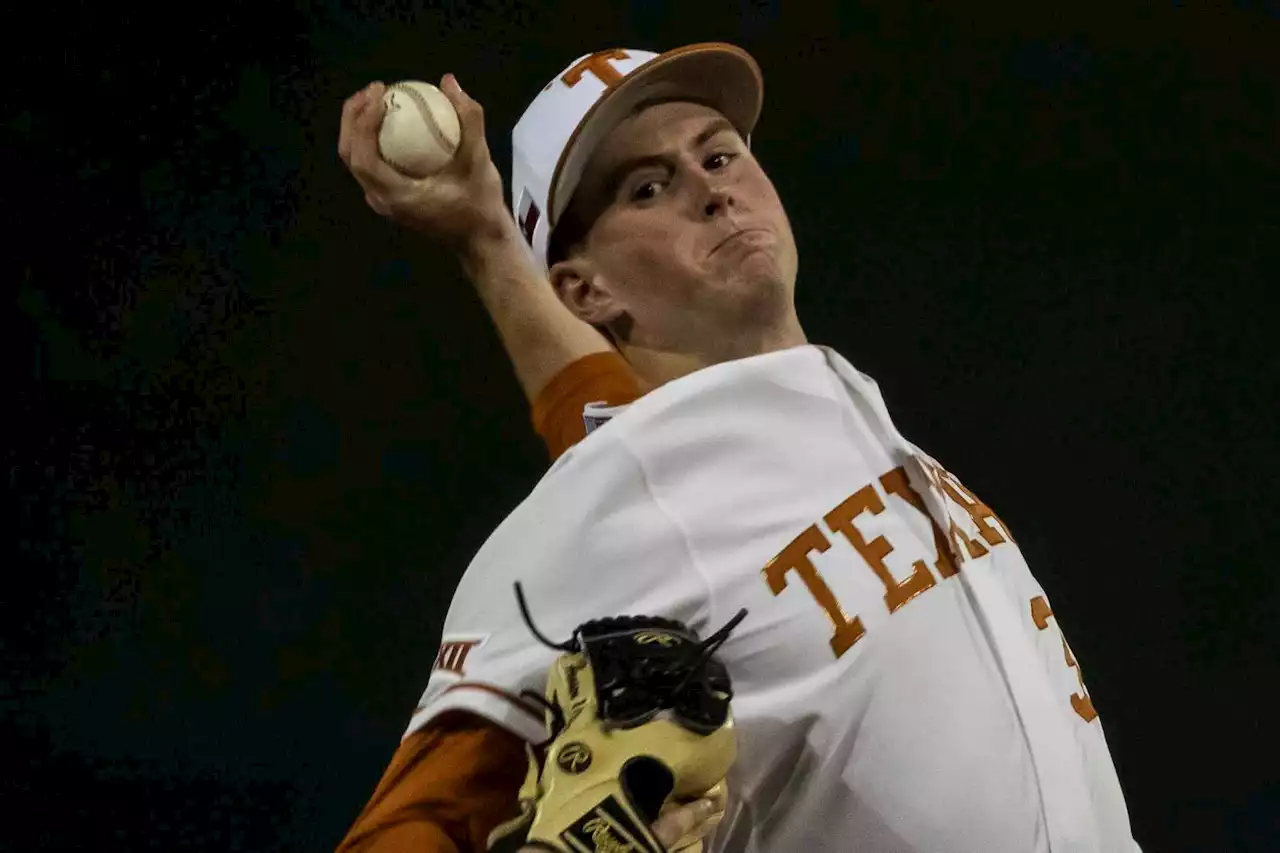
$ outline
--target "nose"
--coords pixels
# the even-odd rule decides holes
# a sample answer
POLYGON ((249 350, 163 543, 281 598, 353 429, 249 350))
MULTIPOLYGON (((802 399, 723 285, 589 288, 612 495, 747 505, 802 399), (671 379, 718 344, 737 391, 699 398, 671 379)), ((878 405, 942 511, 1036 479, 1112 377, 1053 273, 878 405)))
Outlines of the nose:
POLYGON ((704 205, 704 215, 709 219, 727 213, 735 204, 733 193, 728 187, 710 186, 704 205))
POLYGON ((690 213, 705 220, 710 220, 728 213, 738 204, 730 176, 719 172, 703 168, 701 164, 689 162, 686 185, 689 189, 688 200, 690 213))

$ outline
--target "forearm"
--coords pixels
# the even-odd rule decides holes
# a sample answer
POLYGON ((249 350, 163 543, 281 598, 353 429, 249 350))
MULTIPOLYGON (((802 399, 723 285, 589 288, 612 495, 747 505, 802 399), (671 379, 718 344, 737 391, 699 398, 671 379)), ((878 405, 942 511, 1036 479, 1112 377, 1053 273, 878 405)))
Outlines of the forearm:
POLYGON ((442 827, 421 818, 417 818, 378 828, 366 834, 348 835, 337 849, 336 853, 463 853, 442 827))
POLYGON ((572 363, 586 356, 612 349, 606 339, 596 330, 576 317, 561 303, 546 278, 535 268, 515 222, 507 219, 503 226, 491 234, 474 241, 462 255, 463 269, 472 282, 496 328, 527 400, 532 404, 551 379, 572 363))
POLYGON ((479 853, 487 848, 486 841, 493 827, 515 815, 517 794, 527 768, 523 741, 514 734, 465 712, 449 712, 402 740, 370 799, 337 849, 339 853, 479 853))

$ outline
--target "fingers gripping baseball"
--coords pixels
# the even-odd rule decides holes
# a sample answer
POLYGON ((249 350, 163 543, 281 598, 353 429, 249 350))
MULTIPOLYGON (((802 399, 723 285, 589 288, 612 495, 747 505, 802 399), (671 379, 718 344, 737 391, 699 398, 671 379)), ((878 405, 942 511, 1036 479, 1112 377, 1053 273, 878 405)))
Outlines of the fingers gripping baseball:
POLYGON ((482 106, 462 90, 453 74, 446 74, 441 81, 441 90, 450 101, 458 115, 461 128, 461 137, 453 165, 476 171, 482 170, 486 164, 491 164, 491 156, 488 148, 482 106))
POLYGON ((339 145, 339 155, 366 192, 383 198, 402 188, 407 179, 382 160, 378 150, 377 131, 385 111, 382 101, 385 84, 375 82, 349 99, 344 106, 339 145))
POLYGON ((339 141, 339 156, 363 190, 367 206, 382 216, 455 245, 465 243, 472 235, 491 230, 506 217, 501 177, 490 156, 485 136, 483 108, 461 89, 452 75, 446 75, 439 87, 458 114, 461 133, 457 151, 444 168, 428 177, 416 179, 397 171, 380 155, 378 135, 387 110, 383 97, 387 87, 376 82, 344 103, 339 141))

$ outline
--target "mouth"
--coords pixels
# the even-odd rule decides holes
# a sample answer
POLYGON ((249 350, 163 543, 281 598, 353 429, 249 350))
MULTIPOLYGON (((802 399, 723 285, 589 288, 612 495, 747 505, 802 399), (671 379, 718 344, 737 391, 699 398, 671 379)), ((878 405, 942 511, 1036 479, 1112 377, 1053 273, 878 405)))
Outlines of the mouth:
POLYGON ((710 254, 713 254, 718 251, 723 247, 738 238, 750 234, 765 231, 763 228, 745 228, 736 231, 719 242, 712 250, 710 254))

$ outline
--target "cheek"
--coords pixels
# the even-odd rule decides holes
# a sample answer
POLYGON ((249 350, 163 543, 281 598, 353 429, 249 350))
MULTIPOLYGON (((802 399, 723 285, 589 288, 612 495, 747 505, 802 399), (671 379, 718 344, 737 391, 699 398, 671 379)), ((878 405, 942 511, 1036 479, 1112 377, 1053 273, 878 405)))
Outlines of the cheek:
POLYGON ((773 217, 781 221, 786 221, 786 216, 779 196, 775 187, 762 170, 757 169, 753 179, 753 195, 757 198, 761 199, 766 208, 773 213, 773 217))
POLYGON ((629 217, 620 219, 601 231, 601 252, 596 256, 602 272, 612 285, 612 290, 628 312, 645 326, 661 326, 672 310, 697 302, 702 273, 695 260, 695 238, 676 216, 668 214, 663 217, 629 217))
POLYGON ((793 233, 790 222, 780 198, 774 186, 764 173, 760 171, 759 180, 758 195, 766 209, 770 211, 769 218, 778 226, 780 235, 786 242, 793 256, 796 252, 793 233))
POLYGON ((696 237, 689 225, 676 215, 655 208, 616 218, 600 231, 602 256, 607 258, 606 265, 611 274, 627 278, 648 279, 654 274, 667 274, 692 266, 696 237))

